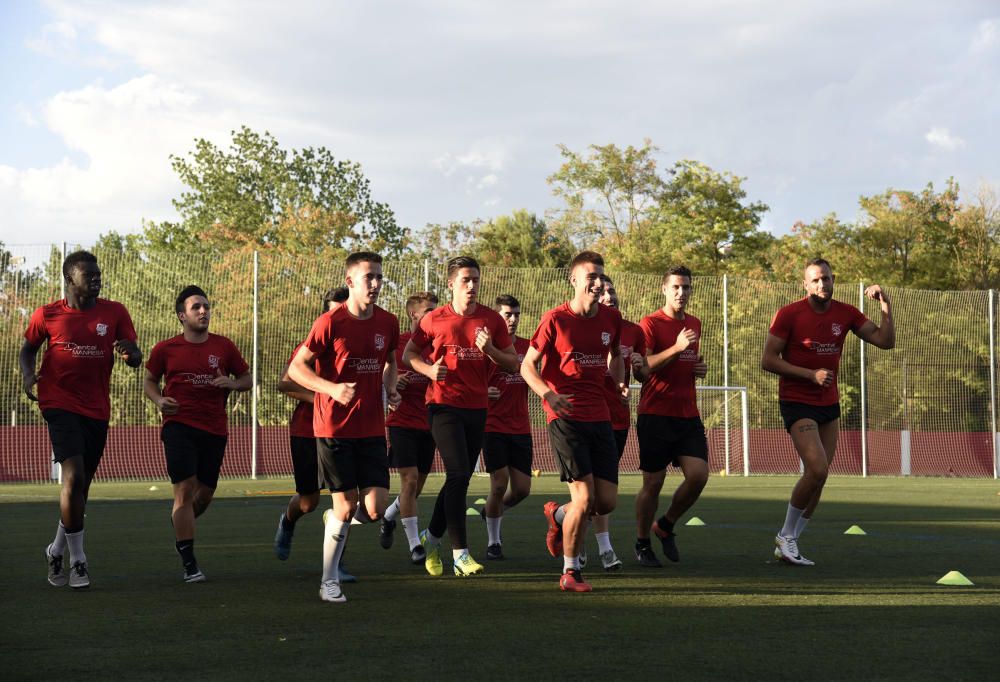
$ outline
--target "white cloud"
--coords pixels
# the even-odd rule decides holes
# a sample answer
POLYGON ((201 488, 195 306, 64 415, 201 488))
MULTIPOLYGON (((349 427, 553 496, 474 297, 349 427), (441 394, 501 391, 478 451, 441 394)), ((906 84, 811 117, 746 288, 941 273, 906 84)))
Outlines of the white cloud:
POLYGON ((996 19, 988 19, 980 22, 977 28, 976 34, 971 46, 972 51, 977 52, 984 52, 989 50, 997 43, 1000 38, 1000 20, 996 19))
POLYGON ((965 142, 962 138, 952 134, 947 128, 941 127, 933 127, 925 135, 925 139, 932 145, 949 151, 957 149, 965 146, 965 142))
POLYGON ((480 178, 476 185, 476 189, 482 190, 496 185, 499 181, 499 177, 495 174, 491 173, 480 178))

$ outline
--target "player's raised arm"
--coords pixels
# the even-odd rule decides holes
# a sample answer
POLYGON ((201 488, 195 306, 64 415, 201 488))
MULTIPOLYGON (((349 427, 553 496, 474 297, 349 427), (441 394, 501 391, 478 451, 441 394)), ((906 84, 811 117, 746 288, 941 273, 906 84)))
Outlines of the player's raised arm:
POLYGON ((572 412, 571 395, 561 395, 549 388, 539 372, 537 366, 541 356, 540 352, 531 345, 525 353, 524 361, 520 365, 520 372, 522 377, 528 385, 543 401, 547 402, 554 412, 561 417, 567 417, 572 412))
POLYGON ((895 332, 890 301, 885 291, 878 284, 867 287, 864 293, 867 298, 879 301, 881 310, 881 324, 877 325, 871 321, 867 321, 855 332, 862 340, 875 346, 887 350, 894 348, 895 344, 895 332))
POLYGON ((403 362, 408 368, 425 376, 432 381, 444 381, 448 371, 447 367, 443 364, 444 358, 444 354, 434 363, 429 363, 421 356, 423 348, 414 343, 412 337, 407 343, 403 353, 403 362))
POLYGON ((129 367, 137 368, 141 365, 143 356, 141 351, 135 341, 127 338, 117 340, 114 345, 114 349, 129 367))
POLYGON ((299 349, 288 368, 289 378, 303 388, 318 393, 322 393, 329 396, 340 404, 345 405, 352 399, 355 391, 354 383, 336 383, 320 377, 313 368, 317 355, 305 345, 299 349))
POLYGON ((402 399, 397 387, 398 379, 398 369, 396 361, 396 352, 394 347, 387 355, 386 362, 383 369, 383 385, 390 409, 395 409, 400 403, 402 399))
POLYGON ((33 390, 38 380, 36 373, 36 363, 39 347, 32 344, 26 340, 21 347, 18 358, 23 382, 23 390, 27 397, 34 402, 39 401, 33 390))
POLYGON ((277 384, 277 390, 298 401, 313 404, 315 393, 304 389, 294 381, 290 379, 287 368, 283 372, 277 384))
POLYGON ((834 379, 834 372, 826 368, 815 370, 793 365, 782 357, 786 346, 786 340, 768 333, 761 360, 761 368, 766 371, 783 377, 799 379, 812 382, 821 386, 829 385, 834 379))

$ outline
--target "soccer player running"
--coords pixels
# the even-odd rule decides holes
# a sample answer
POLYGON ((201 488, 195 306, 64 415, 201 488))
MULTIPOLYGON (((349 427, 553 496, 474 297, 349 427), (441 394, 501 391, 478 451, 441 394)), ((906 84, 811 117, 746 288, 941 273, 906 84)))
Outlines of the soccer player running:
POLYGON ((595 252, 585 250, 571 260, 569 281, 575 291, 572 300, 544 314, 532 338, 521 368, 522 375, 530 388, 541 397, 547 415, 550 438, 561 472, 561 479, 567 482, 572 501, 562 506, 550 501, 543 506, 549 526, 545 543, 553 557, 563 553, 564 565, 559 587, 564 591, 590 592, 592 588, 582 577, 579 558, 588 519, 593 514, 609 514, 617 503, 618 457, 605 388, 605 373, 610 370, 623 398, 628 397, 628 386, 624 379, 624 366, 620 355, 621 315, 615 310, 599 303, 603 290, 603 258, 595 252))
POLYGON ((119 303, 99 298, 102 282, 98 259, 87 251, 78 251, 68 255, 61 266, 65 284, 65 298, 37 308, 30 318, 19 357, 24 392, 30 400, 37 401, 48 427, 54 458, 61 466, 60 519, 54 539, 45 549, 49 584, 80 589, 90 586, 87 557, 84 548, 84 517, 90 486, 104 452, 110 415, 110 378, 116 354, 134 368, 141 366, 142 354, 136 343, 137 337, 129 312, 119 303), (40 371, 36 375, 36 360, 39 347, 47 342, 40 371), (71 563, 67 573, 64 558, 68 546, 71 563), (33 393, 36 382, 38 395, 33 393))
POLYGON ((494 363, 507 372, 517 371, 517 358, 503 319, 493 310, 477 303, 481 268, 472 257, 460 256, 449 260, 447 268, 447 284, 452 296, 451 302, 424 316, 406 346, 403 357, 406 366, 430 379, 426 395, 432 433, 446 469, 446 480, 437 497, 432 517, 422 539, 426 551, 425 568, 431 576, 439 576, 444 572, 440 554, 440 541, 447 530, 452 548, 454 575, 467 576, 483 573, 483 567, 470 556, 466 530, 466 495, 470 479, 481 449, 487 414, 489 368, 494 363))
POLYGON ((866 287, 865 296, 881 303, 881 325, 877 326, 855 307, 833 299, 834 279, 830 263, 817 257, 806 264, 803 283, 807 296, 778 310, 771 322, 761 361, 762 368, 779 376, 779 405, 784 423, 803 466, 803 473, 793 489, 783 526, 775 538, 775 558, 794 565, 811 565, 815 564, 801 555, 798 542, 819 502, 837 446, 840 411, 837 375, 842 349, 849 330, 868 343, 883 349, 892 349, 895 343, 895 333, 889 298, 879 285, 866 287))
POLYGON ((400 475, 400 493, 385 511, 380 528, 379 539, 382 547, 388 549, 392 546, 397 517, 401 520, 407 540, 411 561, 418 565, 426 561, 426 552, 420 540, 417 501, 433 464, 436 446, 429 424, 426 396, 428 377, 408 369, 403 364, 403 350, 425 315, 434 310, 438 303, 438 296, 429 292, 420 292, 409 297, 406 302, 406 311, 411 323, 411 331, 401 334, 396 359, 399 368, 397 386, 402 401, 386 417, 389 436, 389 454, 390 466, 396 468, 400 475))
MULTIPOLYGON (((605 387, 618 456, 619 463, 626 445, 631 422, 631 414, 628 397, 623 398, 620 388, 609 371, 605 376, 605 387)), ((593 528, 603 568, 608 572, 621 570, 623 565, 614 550, 610 538, 610 516, 606 514, 594 514, 592 521, 593 528)), ((620 353, 624 362, 635 352, 644 355, 645 345, 642 332, 639 326, 623 318, 620 345, 620 353)), ((618 294, 612 279, 605 274, 601 277, 604 287, 604 291, 600 299, 601 304, 620 311, 618 294)), ((626 362, 624 383, 629 383, 631 365, 626 362)), ((586 560, 585 544, 581 556, 581 569, 586 560)))
POLYGON ((513 295, 505 294, 495 298, 495 309, 504 321, 518 359, 518 372, 507 372, 494 365, 490 369, 488 393, 490 400, 483 444, 483 454, 486 471, 490 474, 490 491, 483 511, 488 535, 486 558, 492 560, 503 559, 501 527, 504 511, 516 505, 530 494, 533 449, 528 406, 528 387, 520 373, 519 366, 528 349, 529 340, 516 335, 521 313, 520 303, 513 295))
POLYGON ((308 391, 315 392, 313 428, 316 439, 319 470, 325 485, 332 493, 333 509, 326 516, 320 598, 328 602, 346 602, 340 581, 339 565, 348 537, 351 519, 363 503, 371 522, 380 519, 386 507, 389 481, 382 394, 384 389, 390 404, 399 404, 395 352, 398 343, 399 329, 397 317, 375 305, 383 283, 382 257, 372 252, 357 252, 348 256, 345 262, 345 281, 350 293, 346 303, 318 318, 288 369, 290 379, 308 391))
POLYGON ((247 391, 253 386, 249 366, 233 342, 226 337, 209 332, 211 306, 204 291, 195 285, 184 287, 175 300, 175 313, 182 326, 183 333, 154 345, 147 362, 143 385, 145 394, 163 414, 161 437, 174 496, 172 515, 176 549, 183 563, 185 583, 203 582, 206 578, 199 566, 194 553, 195 519, 207 511, 216 490, 228 436, 226 402, 230 391, 247 391), (165 385, 161 391, 161 378, 165 385))
MULTIPOLYGON (((304 389, 289 378, 287 369, 303 344, 299 344, 294 350, 278 383, 278 390, 298 401, 289 421, 290 448, 296 492, 290 499, 280 518, 274 541, 274 553, 279 560, 287 560, 290 555, 296 522, 303 516, 315 510, 320 500, 320 487, 316 443, 313 428, 313 409, 314 393, 304 389)), ((347 287, 339 287, 327 291, 323 299, 323 313, 329 312, 346 301, 349 293, 347 287)), ((341 566, 342 579, 345 572, 341 566)))
POLYGON ((661 283, 666 302, 661 309, 639 321, 646 347, 646 363, 642 364, 633 356, 634 375, 642 382, 637 421, 642 486, 636 497, 637 538, 634 553, 641 566, 662 567, 652 550, 650 536, 655 535, 660 540, 664 555, 672 562, 680 561, 675 539, 674 526, 698 499, 708 480, 708 449, 705 431, 697 406, 696 380, 705 377, 708 369, 699 352, 701 329, 701 320, 686 312, 691 293, 691 271, 683 266, 674 266, 666 272, 661 283), (666 513, 654 522, 659 497, 669 463, 680 469, 684 477, 673 495, 666 513))

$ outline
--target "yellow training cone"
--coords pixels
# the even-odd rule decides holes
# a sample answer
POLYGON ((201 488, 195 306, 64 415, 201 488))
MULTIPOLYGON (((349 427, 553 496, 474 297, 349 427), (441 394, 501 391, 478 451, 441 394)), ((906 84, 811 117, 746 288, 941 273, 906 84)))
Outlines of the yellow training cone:
POLYGON ((937 581, 937 584, 953 586, 972 586, 975 584, 964 576, 961 572, 953 570, 954 571, 950 571, 937 581))
POLYGON ((866 535, 866 533, 859 525, 853 525, 847 529, 843 534, 852 535, 866 535))
POLYGON ((479 497, 481 498, 476 499, 474 503, 475 504, 480 504, 485 505, 487 501, 485 498, 479 497))
POLYGON ((470 506, 467 510, 466 515, 469 516, 480 516, 480 512, 476 509, 470 506))
POLYGON ((689 526, 704 526, 707 524, 697 517, 693 517, 684 525, 689 526))

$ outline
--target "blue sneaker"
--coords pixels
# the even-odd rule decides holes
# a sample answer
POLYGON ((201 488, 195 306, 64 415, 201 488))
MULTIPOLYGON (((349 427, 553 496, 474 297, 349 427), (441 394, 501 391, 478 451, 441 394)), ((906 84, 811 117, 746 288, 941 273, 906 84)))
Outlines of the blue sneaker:
POLYGON ((283 512, 279 518, 278 526, 274 540, 274 554, 278 559, 283 561, 287 560, 290 555, 291 546, 293 537, 293 531, 284 530, 283 521, 285 517, 283 512))
POLYGON ((339 583, 354 583, 358 582, 358 578, 349 573, 343 564, 341 563, 338 568, 339 576, 339 583))

